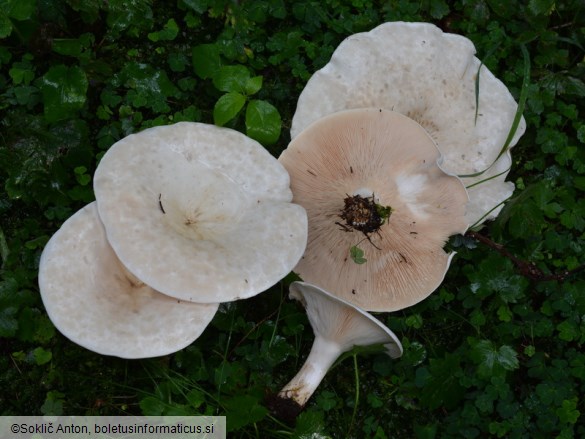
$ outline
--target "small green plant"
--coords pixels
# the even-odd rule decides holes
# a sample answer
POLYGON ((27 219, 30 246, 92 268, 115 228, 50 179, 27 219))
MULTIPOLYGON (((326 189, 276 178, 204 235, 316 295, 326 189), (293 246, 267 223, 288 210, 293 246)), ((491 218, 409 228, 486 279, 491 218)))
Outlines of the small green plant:
POLYGON ((360 248, 356 245, 355 245, 350 248, 350 256, 353 261, 357 264, 363 264, 367 262, 367 260, 364 256, 364 250, 360 248))
POLYGON ((223 126, 237 117, 246 105, 245 118, 246 135, 266 145, 274 144, 280 136, 282 121, 278 110, 266 100, 250 98, 261 90, 263 83, 263 76, 252 76, 250 70, 244 65, 221 65, 221 59, 219 49, 214 45, 207 44, 198 46, 193 49, 193 63, 195 71, 202 79, 211 78, 214 85, 218 90, 225 93, 216 101, 213 111, 213 118, 216 125, 223 126))

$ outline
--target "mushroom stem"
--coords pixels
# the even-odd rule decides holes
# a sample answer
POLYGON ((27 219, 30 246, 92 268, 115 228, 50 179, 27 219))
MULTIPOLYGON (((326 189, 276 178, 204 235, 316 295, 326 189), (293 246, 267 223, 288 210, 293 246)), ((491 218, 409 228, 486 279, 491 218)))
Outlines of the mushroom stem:
POLYGON ((285 399, 292 399, 301 407, 303 407, 319 385, 329 369, 343 351, 343 349, 337 344, 320 336, 316 336, 309 355, 302 367, 294 378, 279 392, 278 396, 285 399))

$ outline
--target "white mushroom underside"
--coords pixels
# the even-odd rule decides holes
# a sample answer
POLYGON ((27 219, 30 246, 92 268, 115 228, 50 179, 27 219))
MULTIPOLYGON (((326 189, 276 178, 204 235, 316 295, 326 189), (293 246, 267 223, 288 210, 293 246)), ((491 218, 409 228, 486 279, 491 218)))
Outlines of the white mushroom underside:
POLYGON ((164 355, 180 350, 198 338, 218 310, 218 304, 198 304, 181 301, 159 293, 130 274, 116 256, 108 242, 94 202, 79 211, 66 221, 50 240, 43 251, 39 269, 39 284, 44 305, 51 320, 60 331, 73 341, 86 348, 104 355, 112 355, 124 358, 140 358, 164 355))
POLYGON ((132 273, 163 293, 186 300, 204 303, 223 302, 249 297, 261 292, 289 273, 302 254, 306 243, 306 214, 301 207, 290 203, 289 177, 285 169, 256 142, 235 131, 202 124, 183 123, 145 131, 122 140, 112 147, 104 157, 96 172, 94 183, 100 215, 105 225, 110 243, 119 257, 132 273))
MULTIPOLYGON (((475 49, 470 40, 458 35, 444 33, 433 24, 392 22, 383 24, 369 32, 352 35, 341 43, 326 66, 314 74, 301 94, 291 128, 293 138, 314 121, 324 116, 344 109, 374 107, 386 108, 408 116, 425 128, 437 144, 443 155, 443 169, 456 175, 470 174, 485 170, 496 160, 512 125, 517 105, 505 86, 485 67, 481 67, 479 89, 479 110, 476 124, 475 119, 476 100, 475 82, 480 62, 474 55, 475 49)), ((481 184, 481 188, 474 188, 469 191, 470 200, 467 215, 470 224, 474 223, 494 207, 510 196, 515 186, 504 181, 511 164, 511 158, 508 151, 498 159, 496 164, 481 176, 463 179, 463 183, 467 186, 503 172, 501 176, 481 184)), ((526 128, 523 119, 510 145, 514 146, 526 128)), ((502 206, 489 214, 488 218, 494 218, 502 206)))
POLYGON ((368 346, 378 344, 383 344, 388 355, 392 358, 397 358, 402 355, 403 349, 399 340, 393 332, 370 314, 318 287, 304 282, 293 282, 290 286, 290 297, 300 301, 306 309, 307 315, 315 335, 315 339, 310 352, 304 364, 297 374, 279 393, 280 397, 292 399, 303 407, 319 385, 331 366, 337 360, 340 355, 356 346, 368 346))

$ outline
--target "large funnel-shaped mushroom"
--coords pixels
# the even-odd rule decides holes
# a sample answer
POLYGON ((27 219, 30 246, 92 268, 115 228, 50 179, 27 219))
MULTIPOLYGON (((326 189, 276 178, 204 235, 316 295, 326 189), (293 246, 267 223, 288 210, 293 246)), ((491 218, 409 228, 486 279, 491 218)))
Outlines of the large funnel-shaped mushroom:
POLYGON ((377 109, 360 109, 339 112, 320 119, 294 138, 279 159, 290 173, 294 202, 306 208, 309 219, 309 235, 306 251, 295 270, 304 281, 315 284, 368 311, 393 311, 410 306, 422 300, 434 291, 443 279, 451 258, 442 248, 449 236, 466 231, 465 207, 468 200, 466 191, 459 179, 443 172, 437 163, 440 159, 439 151, 426 131, 411 119, 398 113, 377 109), (363 250, 366 262, 360 264, 350 257, 350 252, 357 247, 363 250))
POLYGON ((42 299, 50 319, 63 334, 81 346, 104 355, 112 355, 124 358, 141 358, 165 355, 182 349, 199 337, 217 311, 218 304, 198 304, 182 301, 159 293, 128 272, 109 245, 94 202, 85 207, 68 219, 49 241, 41 256, 39 271, 39 283, 42 299))
POLYGON ((183 122, 174 125, 151 128, 123 139, 111 147, 102 159, 95 173, 94 186, 100 216, 105 226, 108 238, 118 257, 134 275, 163 293, 185 300, 203 303, 225 302, 250 297, 263 291, 288 274, 302 255, 306 243, 307 225, 306 215, 302 207, 290 203, 292 196, 289 186, 289 177, 284 167, 257 142, 234 130, 198 123, 183 122))
POLYGON ((402 345, 394 333, 370 314, 334 296, 321 288, 302 282, 293 282, 290 286, 290 297, 300 301, 306 309, 307 315, 315 335, 315 339, 308 357, 297 375, 279 392, 278 397, 294 401, 299 407, 303 407, 320 383, 329 369, 341 354, 357 346, 368 346, 378 344, 383 344, 388 355, 392 358, 398 358, 403 354, 402 345))
MULTIPOLYGON (((444 156, 443 168, 454 175, 466 175, 481 172, 497 161, 488 171, 476 177, 462 179, 467 187, 486 179, 490 180, 469 189, 470 203, 467 214, 469 223, 496 217, 502 206, 490 211, 511 195, 514 189, 513 183, 504 181, 512 162, 509 151, 497 159, 512 126, 517 108, 517 104, 505 85, 474 57, 475 49, 471 41, 459 35, 444 33, 437 27, 428 23, 391 22, 382 24, 371 31, 350 36, 339 45, 328 64, 313 75, 300 96, 291 129, 291 137, 295 137, 313 122, 326 115, 346 109, 376 107, 395 111, 414 119, 429 132, 444 156), (479 86, 476 106, 476 81, 479 74, 479 86)), ((526 129, 523 118, 509 146, 514 146, 526 129)))

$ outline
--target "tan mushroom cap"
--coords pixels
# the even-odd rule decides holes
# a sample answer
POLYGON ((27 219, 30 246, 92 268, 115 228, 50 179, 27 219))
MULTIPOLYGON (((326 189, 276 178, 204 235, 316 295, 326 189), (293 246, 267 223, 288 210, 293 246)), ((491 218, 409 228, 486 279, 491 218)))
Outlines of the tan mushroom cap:
POLYGON ((393 311, 410 306, 426 298, 443 280, 451 258, 442 248, 449 236, 466 231, 468 224, 465 217, 466 191, 458 178, 447 174, 439 168, 440 153, 426 131, 415 122, 399 113, 378 109, 359 109, 339 112, 321 119, 295 137, 279 159, 290 174, 294 201, 306 209, 309 219, 309 235, 305 254, 295 269, 304 281, 314 284, 368 311, 393 311), (374 197, 375 204, 393 208, 390 217, 377 231, 369 234, 367 239, 364 233, 345 227, 340 215, 346 196, 374 197), (358 264, 350 257, 350 249, 357 244, 365 253, 366 263, 358 264))
POLYGON ((165 294, 185 300, 203 303, 225 302, 250 297, 264 291, 290 272, 301 256, 306 243, 307 225, 306 213, 300 206, 291 204, 292 194, 289 187, 289 177, 284 167, 257 142, 234 130, 198 123, 183 122, 174 125, 152 128, 124 138, 111 147, 102 159, 95 173, 94 186, 100 216, 106 228, 108 239, 121 261, 137 277, 165 294))
MULTIPOLYGON (((432 23, 418 23, 391 22, 382 24, 369 32, 352 35, 343 41, 335 51, 329 63, 311 77, 300 96, 290 132, 293 138, 313 122, 326 115, 346 109, 376 107, 396 111, 413 119, 428 131, 444 156, 443 169, 455 175, 466 175, 481 172, 493 164, 504 145, 517 110, 517 104, 505 85, 492 74, 475 56, 475 47, 471 41, 459 35, 444 33, 432 23), (476 122, 476 97, 475 86, 479 69, 479 103, 476 122)), ((495 218, 503 206, 492 209, 511 195, 514 189, 513 183, 504 181, 511 165, 509 150, 499 158, 494 166, 480 176, 461 179, 467 187, 486 179, 490 180, 469 189, 470 201, 467 214, 469 224, 495 218), (498 178, 488 179, 499 174, 498 178)), ((509 146, 514 146, 525 131, 525 123, 523 118, 509 146)))
POLYGON ((182 349, 198 338, 216 313, 219 304, 198 304, 181 301, 159 293, 130 274, 116 256, 108 242, 94 202, 88 205, 69 218, 48 242, 41 256, 39 271, 39 284, 43 302, 50 318, 59 331, 76 343, 97 353, 125 358, 141 358, 165 355, 182 349))

